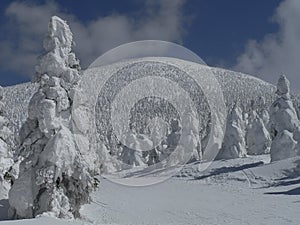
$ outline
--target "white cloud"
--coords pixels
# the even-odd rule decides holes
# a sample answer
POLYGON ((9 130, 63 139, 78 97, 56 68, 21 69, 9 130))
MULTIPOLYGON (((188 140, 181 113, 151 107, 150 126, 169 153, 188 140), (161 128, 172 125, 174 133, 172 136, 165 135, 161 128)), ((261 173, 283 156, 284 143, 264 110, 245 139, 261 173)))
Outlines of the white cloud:
POLYGON ((181 42, 184 32, 183 26, 185 21, 185 17, 181 12, 182 5, 184 4, 184 0, 149 0, 145 2, 145 10, 139 11, 139 16, 133 17, 120 14, 114 14, 104 17, 100 16, 94 20, 84 24, 73 15, 64 12, 60 9, 59 5, 52 1, 40 5, 31 3, 21 2, 12 2, 6 9, 5 14, 9 22, 5 28, 1 28, 8 38, 0 41, 0 66, 5 69, 31 75, 33 74, 37 56, 42 52, 42 41, 46 33, 49 20, 52 15, 57 15, 68 21, 73 32, 76 45, 74 48, 83 65, 86 66, 106 51, 121 44, 136 40, 149 39, 155 39, 178 42, 181 42))
POLYGON ((275 84, 280 74, 285 73, 291 82, 292 89, 300 91, 300 27, 299 23, 300 19, 300 0, 285 0, 279 5, 273 18, 273 22, 278 23, 279 29, 277 33, 271 34, 267 34, 261 41, 251 40, 247 44, 245 52, 238 57, 237 64, 233 69, 240 71, 256 75, 261 78, 275 84))

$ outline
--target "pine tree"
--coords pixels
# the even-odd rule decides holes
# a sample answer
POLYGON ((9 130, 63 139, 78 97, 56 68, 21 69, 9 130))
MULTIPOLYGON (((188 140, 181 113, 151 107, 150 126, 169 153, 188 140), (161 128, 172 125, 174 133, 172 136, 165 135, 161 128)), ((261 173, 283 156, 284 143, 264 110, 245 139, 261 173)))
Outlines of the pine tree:
POLYGON ((125 142, 125 146, 123 146, 123 150, 121 156, 122 161, 126 164, 130 166, 141 166, 145 165, 144 158, 143 160, 140 144, 138 140, 137 135, 135 129, 132 129, 132 133, 128 133, 126 136, 125 142))
POLYGON ((183 147, 185 151, 185 152, 189 152, 192 153, 192 160, 200 161, 202 158, 201 143, 199 133, 199 122, 197 119, 196 114, 193 110, 187 109, 184 114, 182 120, 183 129, 182 130, 182 142, 180 143, 183 147))
POLYGON ((268 128, 269 120, 270 120, 270 116, 268 110, 266 110, 266 105, 265 98, 261 96, 260 95, 258 102, 258 114, 261 119, 262 119, 264 124, 266 128, 268 128))
MULTIPOLYGON (((92 190, 94 182, 91 175, 91 166, 93 166, 93 161, 88 159, 85 151, 83 151, 75 140, 74 127, 74 119, 72 114, 73 108, 73 98, 80 79, 80 69, 79 62, 72 51, 72 34, 70 29, 66 22, 55 16, 50 19, 48 34, 44 41, 44 48, 46 53, 40 57, 36 70, 36 75, 33 81, 39 84, 39 88, 30 101, 27 121, 25 122, 20 131, 20 156, 24 159, 20 164, 20 169, 19 176, 9 193, 10 213, 13 218, 30 218, 45 212, 49 212, 58 217, 79 217, 79 210, 81 205, 89 202, 89 195, 92 190)), ((77 122, 76 132, 78 135, 79 125, 77 122)), ((79 134, 80 141, 85 140, 79 134)))
POLYGON ((160 161, 166 160, 168 165, 172 166, 177 164, 182 161, 183 149, 176 149, 179 145, 182 129, 181 125, 179 120, 175 119, 173 119, 170 124, 171 132, 168 134, 164 144, 166 146, 162 151, 162 152, 160 156, 160 161))
POLYGON ((247 148, 247 153, 250 155, 257 155, 269 153, 270 149, 271 142, 271 138, 269 133, 266 128, 263 121, 255 111, 253 111, 252 116, 253 114, 253 118, 247 128, 246 138, 247 148))
POLYGON ((242 116, 242 112, 240 108, 235 104, 229 114, 227 118, 227 122, 225 134, 221 150, 220 151, 216 158, 217 159, 231 159, 235 158, 244 157, 248 154, 246 153, 245 134, 245 125, 242 116))
POLYGON ((277 93, 278 97, 270 107, 270 126, 271 132, 273 139, 270 152, 271 156, 271 161, 276 161, 296 156, 296 151, 297 141, 299 141, 299 132, 300 124, 294 107, 290 97, 290 85, 288 80, 285 75, 282 75, 278 81, 276 95, 277 93))

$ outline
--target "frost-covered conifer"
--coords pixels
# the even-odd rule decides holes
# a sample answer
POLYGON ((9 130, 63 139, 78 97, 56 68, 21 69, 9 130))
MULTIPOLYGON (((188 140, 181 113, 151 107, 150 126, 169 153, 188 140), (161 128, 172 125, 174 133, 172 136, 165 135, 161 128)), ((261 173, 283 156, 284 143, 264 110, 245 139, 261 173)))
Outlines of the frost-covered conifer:
POLYGON ((258 115, 263 121, 266 128, 269 128, 267 127, 269 123, 270 117, 268 110, 266 109, 266 105, 265 98, 261 96, 260 95, 258 102, 258 115))
POLYGON ((171 122, 170 127, 171 131, 169 135, 167 137, 164 144, 165 147, 163 149, 160 156, 160 161, 167 160, 167 163, 170 165, 175 165, 180 161, 182 157, 181 153, 183 152, 179 150, 175 153, 177 147, 178 147, 181 135, 182 129, 180 122, 176 119, 173 119, 171 122))
POLYGON ((240 108, 235 104, 232 109, 227 118, 227 122, 225 134, 223 142, 222 147, 217 157, 217 159, 231 159, 235 158, 244 157, 246 156, 245 132, 245 125, 242 116, 242 112, 240 108))
POLYGON ((84 117, 75 119, 72 114, 73 110, 73 97, 80 79, 80 69, 79 62, 71 50, 73 37, 70 29, 66 22, 55 16, 50 19, 48 33, 44 41, 44 48, 46 53, 40 57, 36 70, 36 75, 34 79, 39 85, 39 89, 33 96, 29 105, 28 117, 20 132, 20 155, 24 158, 20 165, 19 176, 9 193, 10 213, 13 218, 30 218, 42 213, 47 212, 57 217, 65 217, 70 218, 79 216, 79 209, 82 204, 89 202, 90 198, 89 195, 92 190, 94 182, 91 175, 93 165, 92 154, 90 158, 86 157, 87 153, 85 149, 80 148, 84 145, 88 149, 88 142, 84 137, 84 133, 78 132, 84 130, 78 121, 84 120, 84 117))
POLYGON ((271 138, 269 133, 266 128, 263 121, 255 111, 252 114, 253 118, 250 124, 248 124, 246 136, 247 149, 247 153, 250 155, 257 155, 269 153, 270 149, 271 142, 271 138))
POLYGON ((143 160, 140 144, 138 140, 137 135, 134 129, 132 129, 133 132, 127 134, 125 142, 125 147, 124 145, 123 150, 121 156, 122 161, 126 164, 132 166, 141 166, 145 165, 144 158, 143 160))
POLYGON ((271 156, 271 161, 276 161, 296 156, 297 148, 297 144, 300 140, 299 129, 300 131, 300 124, 294 107, 292 102, 290 98, 290 85, 288 80, 285 75, 282 75, 278 81, 276 95, 277 93, 278 97, 270 107, 270 126, 271 132, 273 139, 270 152, 271 156))
POLYGON ((199 135, 199 121, 197 120, 196 113, 193 111, 188 109, 185 112, 182 119, 182 123, 183 127, 182 132, 182 143, 180 143, 183 147, 186 152, 191 152, 192 154, 192 160, 200 161, 202 158, 201 143, 199 135))

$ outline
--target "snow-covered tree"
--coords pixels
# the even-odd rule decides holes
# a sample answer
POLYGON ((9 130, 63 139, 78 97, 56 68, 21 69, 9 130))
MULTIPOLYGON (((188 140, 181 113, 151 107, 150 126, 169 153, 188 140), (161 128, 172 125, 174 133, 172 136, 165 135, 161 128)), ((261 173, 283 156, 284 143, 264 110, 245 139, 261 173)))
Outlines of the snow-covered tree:
POLYGON ((258 107, 257 112, 258 110, 258 115, 263 121, 266 128, 267 128, 268 124, 269 124, 270 116, 268 110, 266 109, 266 105, 265 98, 261 96, 260 95, 258 102, 258 107))
POLYGON ((148 132, 153 146, 152 149, 153 150, 148 151, 147 158, 147 164, 149 165, 153 165, 159 163, 159 159, 161 152, 163 148, 162 144, 167 134, 167 130, 168 126, 166 122, 163 119, 156 117, 148 124, 147 128, 149 132, 148 132))
POLYGON ((5 115, 4 110, 5 112, 5 106, 2 100, 3 100, 3 89, 0 85, 0 180, 3 190, 4 188, 6 193, 10 188, 10 184, 13 183, 14 179, 12 172, 12 167, 14 163, 13 160, 13 155, 11 147, 9 143, 9 138, 12 134, 11 130, 9 128, 9 122, 5 115))
POLYGON ((263 121, 256 112, 257 111, 253 111, 252 115, 253 119, 251 119, 251 121, 248 125, 246 134, 247 152, 250 155, 257 155, 269 153, 270 149, 271 142, 271 138, 269 133, 265 126, 263 121))
POLYGON ((270 126, 271 132, 273 139, 270 152, 271 156, 271 161, 275 161, 293 157, 297 154, 297 144, 300 140, 299 129, 300 131, 300 124, 294 107, 290 97, 290 84, 288 80, 285 75, 281 75, 278 81, 276 95, 277 93, 278 97, 270 107, 270 126))
POLYGON ((175 119, 174 118, 171 122, 170 127, 171 131, 169 135, 167 135, 167 137, 163 144, 164 147, 163 148, 159 158, 160 161, 167 159, 167 163, 171 165, 174 165, 178 163, 178 157, 180 157, 180 151, 178 151, 178 154, 172 154, 175 150, 179 144, 181 133, 182 128, 179 120, 175 119), (171 158, 170 156, 171 154, 171 158))
POLYGON ((80 79, 80 69, 79 62, 72 51, 72 45, 73 39, 71 31, 67 23, 54 15, 50 21, 47 35, 44 41, 44 48, 46 53, 40 57, 36 70, 36 74, 34 81, 39 84, 39 89, 33 96, 29 104, 28 117, 20 131, 20 155, 23 159, 20 165, 19 176, 9 193, 10 213, 13 218, 30 218, 42 213, 47 212, 57 217, 65 217, 70 218, 79 216, 79 209, 82 204, 89 202, 90 198, 89 195, 93 188, 94 181, 91 175, 92 160, 88 159, 75 138, 79 138, 80 142, 87 144, 82 138, 75 136, 74 129, 78 135, 79 123, 74 124, 72 113, 73 109, 73 98, 80 79))
POLYGON ((196 114, 193 110, 187 109, 184 114, 182 120, 183 129, 182 130, 182 143, 179 143, 182 145, 186 152, 191 152, 192 154, 192 160, 200 161, 202 158, 201 143, 199 133, 199 122, 196 116, 196 114))
POLYGON ((242 116, 242 112, 240 108, 235 104, 229 114, 228 114, 225 134, 221 150, 220 151, 216 158, 219 159, 231 159, 235 158, 244 157, 247 155, 246 149, 245 138, 245 125, 242 116))
POLYGON ((137 137, 137 135, 134 129, 131 130, 134 132, 126 134, 125 145, 124 147, 123 145, 123 150, 121 154, 121 158, 124 163, 131 166, 140 166, 145 165, 145 163, 142 155, 142 151, 140 151, 141 147, 137 137))

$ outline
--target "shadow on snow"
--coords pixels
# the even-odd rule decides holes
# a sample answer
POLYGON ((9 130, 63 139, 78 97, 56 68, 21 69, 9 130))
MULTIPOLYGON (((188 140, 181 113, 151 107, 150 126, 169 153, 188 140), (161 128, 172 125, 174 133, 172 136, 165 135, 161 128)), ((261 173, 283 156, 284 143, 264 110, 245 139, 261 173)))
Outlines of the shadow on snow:
POLYGON ((213 176, 219 175, 221 174, 234 172, 241 171, 247 169, 248 169, 259 166, 264 164, 264 162, 260 161, 261 162, 252 163, 238 166, 224 167, 218 168, 213 170, 208 174, 199 176, 195 176, 194 179, 197 180, 204 179, 213 176))

